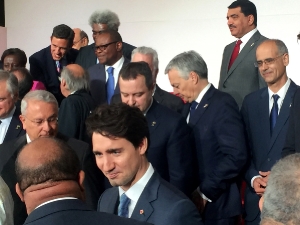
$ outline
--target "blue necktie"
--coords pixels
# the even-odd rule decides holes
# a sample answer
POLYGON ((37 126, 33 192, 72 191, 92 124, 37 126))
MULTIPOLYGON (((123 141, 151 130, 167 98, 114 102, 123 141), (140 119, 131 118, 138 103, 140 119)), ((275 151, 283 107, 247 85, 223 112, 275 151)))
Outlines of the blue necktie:
POLYGON ((58 73, 60 74, 60 68, 61 70, 60 66, 60 62, 58 61, 56 61, 56 68, 58 73))
POLYGON ((278 115, 278 105, 277 100, 278 102, 279 96, 276 94, 275 94, 271 97, 273 97, 273 106, 271 110, 270 117, 270 129, 272 135, 272 132, 275 126, 278 115))
POLYGON ((190 108, 189 122, 191 119, 191 118, 193 115, 197 107, 198 103, 196 101, 192 101, 190 108))
POLYGON ((131 200, 127 197, 125 193, 123 193, 120 198, 120 201, 118 209, 118 216, 123 217, 124 217, 128 218, 129 214, 128 207, 130 203, 131 200))
POLYGON ((113 72, 114 68, 113 67, 109 67, 107 70, 108 74, 107 87, 106 85, 107 91, 107 101, 109 105, 111 100, 111 99, 114 93, 114 79, 113 72))

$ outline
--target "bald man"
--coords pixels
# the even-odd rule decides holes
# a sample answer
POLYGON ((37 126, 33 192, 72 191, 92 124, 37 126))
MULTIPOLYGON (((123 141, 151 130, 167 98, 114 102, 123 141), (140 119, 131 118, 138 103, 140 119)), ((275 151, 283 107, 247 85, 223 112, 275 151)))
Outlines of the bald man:
POLYGON ((85 121, 91 112, 95 107, 94 101, 93 100, 89 93, 89 77, 88 72, 83 69, 82 67, 76 64, 70 64, 64 68, 61 74, 61 82, 60 86, 62 94, 66 97, 62 102, 59 111, 58 119, 59 119, 58 131, 67 136, 75 138, 86 142, 91 143, 90 139, 86 132, 85 121))
POLYGON ((94 212, 87 207, 84 203, 84 190, 83 181, 85 176, 84 172, 80 169, 80 165, 79 160, 76 154, 65 142, 52 138, 39 138, 28 144, 21 150, 16 161, 16 172, 17 178, 16 191, 21 200, 25 202, 28 215, 29 215, 24 224, 29 224, 33 225, 38 224, 48 225, 52 224, 61 225, 98 224, 100 220, 102 225, 129 224, 140 225, 147 225, 148 223, 123 218, 110 214, 98 212, 94 212))
POLYGON ((75 35, 74 37, 73 44, 72 48, 75 49, 79 50, 80 48, 88 45, 89 41, 88 37, 86 33, 87 32, 85 32, 79 28, 74 28, 73 30, 75 35))

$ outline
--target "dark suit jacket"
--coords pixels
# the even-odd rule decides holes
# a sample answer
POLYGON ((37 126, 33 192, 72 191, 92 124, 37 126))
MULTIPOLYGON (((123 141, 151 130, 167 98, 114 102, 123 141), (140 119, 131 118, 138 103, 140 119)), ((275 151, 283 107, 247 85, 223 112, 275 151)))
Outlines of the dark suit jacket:
MULTIPOLYGON (((76 153, 80 161, 81 168, 85 173, 85 179, 84 183, 86 194, 86 201, 88 205, 92 208, 96 208, 97 200, 103 191, 102 187, 103 183, 103 175, 98 171, 100 171, 97 167, 95 162, 95 158, 92 153, 92 152, 87 143, 71 138, 69 138, 59 133, 56 137, 60 139, 65 141, 76 153)), ((15 225, 23 224, 27 216, 26 208, 24 203, 20 200, 19 196, 15 193, 15 185, 17 182, 15 171, 15 162, 18 154, 22 147, 27 144, 26 135, 20 137, 4 144, 0 145, 0 172, 3 179, 7 184, 10 189, 14 202, 14 219, 15 225)))
POLYGON ((300 118, 299 114, 300 108, 300 90, 298 89, 295 93, 293 100, 291 105, 289 122, 287 134, 285 144, 282 153, 282 157, 284 157, 291 154, 300 152, 300 140, 299 136, 300 132, 300 118))
MULTIPOLYGON (((96 64, 97 60, 97 58, 94 49, 95 43, 93 43, 89 45, 81 48, 77 57, 75 63, 80 65, 81 66, 86 69, 88 69, 96 64)), ((131 55, 132 51, 137 47, 131 45, 124 42, 123 43, 123 50, 122 48, 123 56, 126 58, 130 61, 131 59, 131 55)))
POLYGON ((266 84, 262 78, 258 70, 254 65, 255 60, 256 62, 256 50, 259 44, 268 38, 263 36, 257 31, 249 40, 243 48, 229 70, 228 69, 229 62, 234 48, 236 43, 236 41, 226 46, 224 50, 221 68, 219 84, 219 90, 229 93, 236 101, 240 108, 241 107, 244 97, 248 94, 261 88, 266 86, 266 84))
POLYGON ((244 100, 241 111, 244 123, 247 131, 248 141, 251 156, 249 165, 246 171, 245 178, 247 183, 247 187, 245 199, 246 219, 248 221, 253 221, 260 213, 258 203, 260 198, 251 186, 251 179, 255 176, 259 175, 259 171, 263 171, 265 172, 270 171, 272 167, 281 157, 282 148, 283 148, 287 131, 291 102, 292 104, 292 99, 297 88, 297 85, 292 81, 282 104, 280 111, 272 136, 271 137, 270 130, 269 96, 267 87, 247 95, 244 100))
POLYGON ((84 224, 95 225, 99 224, 104 225, 150 225, 145 222, 140 222, 130 219, 126 218, 122 218, 111 214, 98 212, 90 210, 82 201, 75 199, 67 199, 65 200, 61 200, 49 203, 45 205, 41 206, 30 213, 24 224, 27 225, 55 225, 80 225, 84 224))
MULTIPOLYGON (((102 104, 107 103, 106 81, 106 77, 105 66, 101 64, 95 64, 95 65, 89 68, 88 70, 90 77, 90 92, 93 99, 96 105, 97 106, 102 104)), ((120 93, 120 91, 118 83, 117 83, 114 94, 116 94, 120 93)), ((129 60, 125 58, 123 65, 127 65, 130 61, 129 60)), ((117 82, 119 81, 114 81, 117 82)))
MULTIPOLYGON (((187 225, 199 225, 203 224, 199 214, 194 205, 189 199, 169 183, 160 178, 160 177, 155 171, 144 189, 133 211, 131 218, 141 221, 146 221, 158 225, 167 225, 165 224, 180 225, 184 224, 187 225), (139 212, 143 209, 143 213, 139 212)), ((98 204, 98 211, 117 214, 117 208, 119 204, 119 192, 118 187, 113 187, 105 191, 100 198, 98 204)))
POLYGON ((193 115, 189 120, 189 124, 192 129, 195 141, 199 168, 200 190, 205 196, 213 201, 207 203, 204 213, 206 219, 224 219, 241 214, 241 201, 237 184, 237 177, 241 172, 247 160, 247 153, 243 126, 237 105, 233 98, 228 94, 215 89, 212 85, 204 95, 193 115))
MULTIPOLYGON (((30 68, 30 72, 34 79, 35 80, 43 82, 47 90, 53 94, 56 98, 60 105, 60 103, 64 97, 63 96, 60 89, 60 82, 58 78, 59 74, 56 68, 56 63, 53 59, 51 53, 51 46, 49 46, 35 53, 29 57, 30 68)), ((78 50, 74 49, 70 49, 66 54, 61 61, 61 65, 62 67, 75 62, 78 52, 78 50)))
POLYGON ((19 116, 21 113, 18 108, 16 108, 9 126, 7 132, 3 141, 3 143, 7 142, 21 136, 25 134, 25 131, 23 129, 22 124, 19 118, 19 116))
POLYGON ((59 121, 58 125, 59 129, 59 132, 69 137, 72 137, 76 139, 84 141, 90 144, 91 143, 90 139, 87 134, 85 122, 86 118, 90 115, 91 111, 95 109, 95 103, 90 95, 87 91, 82 89, 77 91, 69 96, 63 100, 59 109, 59 116, 58 114, 59 121))

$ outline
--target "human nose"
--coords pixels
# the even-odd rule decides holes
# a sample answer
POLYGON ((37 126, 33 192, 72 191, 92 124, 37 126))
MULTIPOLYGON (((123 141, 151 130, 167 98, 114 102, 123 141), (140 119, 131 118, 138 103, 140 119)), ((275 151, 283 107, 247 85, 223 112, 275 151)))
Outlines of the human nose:
POLYGON ((45 120, 42 125, 43 130, 49 132, 51 128, 50 122, 46 120, 45 120))
POLYGON ((269 66, 263 61, 261 67, 262 70, 267 70, 269 66))
POLYGON ((128 99, 127 104, 131 106, 134 106, 136 102, 134 97, 132 96, 128 97, 128 99))
MULTIPOLYGON (((109 172, 113 171, 114 167, 115 167, 114 164, 114 163, 111 157, 107 156, 103 156, 102 159, 102 171, 105 172, 109 172)), ((100 167, 101 169, 101 166, 100 167)))

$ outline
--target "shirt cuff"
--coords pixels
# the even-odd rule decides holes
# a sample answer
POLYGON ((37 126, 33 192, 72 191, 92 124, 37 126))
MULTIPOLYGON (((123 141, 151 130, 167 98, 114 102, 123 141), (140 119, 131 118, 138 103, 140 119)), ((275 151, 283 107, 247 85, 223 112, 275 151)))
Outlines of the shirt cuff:
POLYGON ((253 183, 255 178, 259 177, 263 177, 259 175, 256 176, 254 176, 251 180, 251 186, 253 189, 253 183))
POLYGON ((213 201, 208 198, 201 192, 199 187, 197 187, 197 191, 199 194, 203 199, 209 201, 207 202, 211 202, 213 201))

